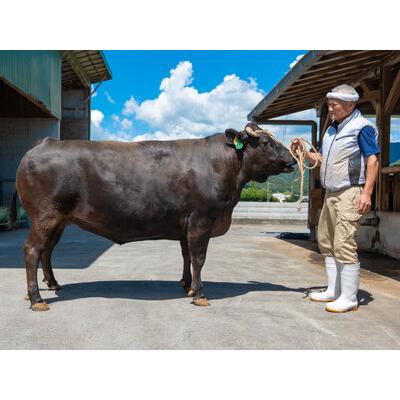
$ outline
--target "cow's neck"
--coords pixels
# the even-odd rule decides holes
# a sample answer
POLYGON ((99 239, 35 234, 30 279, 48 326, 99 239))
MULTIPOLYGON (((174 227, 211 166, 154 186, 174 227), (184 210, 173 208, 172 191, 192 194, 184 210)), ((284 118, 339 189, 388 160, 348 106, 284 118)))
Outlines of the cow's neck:
POLYGON ((239 192, 242 190, 246 183, 248 183, 251 179, 251 168, 248 157, 245 152, 241 155, 233 152, 234 157, 233 158, 234 171, 236 183, 236 187, 239 192))

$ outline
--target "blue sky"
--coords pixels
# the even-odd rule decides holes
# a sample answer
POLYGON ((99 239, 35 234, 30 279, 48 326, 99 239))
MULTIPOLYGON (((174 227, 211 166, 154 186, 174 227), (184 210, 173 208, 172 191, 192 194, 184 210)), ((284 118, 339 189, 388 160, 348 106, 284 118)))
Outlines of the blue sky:
MULTIPOLYGON (((286 51, 155 51, 127 51, 104 51, 105 55, 112 72, 113 79, 102 84, 92 98, 91 137, 95 140, 117 140, 130 141, 134 140, 196 138, 222 132, 227 128, 242 129, 247 121, 247 115, 306 51, 302 50, 286 51)), ((283 127, 267 127, 286 143, 295 136, 310 138, 310 128, 293 126, 283 127)), ((316 119, 315 110, 306 110, 288 117, 302 119, 316 119)), ((392 141, 400 141, 400 120, 396 119, 392 121, 392 141)))
POLYGON ((290 64, 306 52, 301 50, 283 51, 174 51, 104 51, 107 61, 112 71, 113 79, 102 84, 92 99, 92 138, 99 140, 109 139, 124 140, 162 139, 206 136, 231 127, 241 129, 245 124, 247 115, 268 91, 272 89, 290 68, 290 64))

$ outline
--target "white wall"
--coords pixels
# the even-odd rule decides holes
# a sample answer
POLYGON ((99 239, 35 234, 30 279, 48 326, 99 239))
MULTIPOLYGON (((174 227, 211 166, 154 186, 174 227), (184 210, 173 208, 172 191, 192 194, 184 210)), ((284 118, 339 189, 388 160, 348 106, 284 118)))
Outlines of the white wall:
POLYGON ((367 226, 361 226, 358 239, 358 244, 360 249, 379 252, 390 256, 397 259, 400 259, 400 212, 377 212, 379 219, 379 223, 377 227, 367 226))

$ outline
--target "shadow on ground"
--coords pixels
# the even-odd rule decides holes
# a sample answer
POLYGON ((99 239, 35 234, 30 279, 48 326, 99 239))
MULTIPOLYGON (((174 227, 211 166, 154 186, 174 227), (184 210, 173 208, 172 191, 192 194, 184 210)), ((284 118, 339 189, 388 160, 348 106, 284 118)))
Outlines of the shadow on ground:
MULTIPOLYGON (((55 247, 52 258, 53 269, 83 269, 88 267, 99 257, 113 245, 112 242, 104 238, 83 230, 76 226, 68 226, 65 230, 58 245, 55 247)), ((23 249, 24 243, 29 233, 29 229, 18 229, 13 231, 0 232, 0 268, 24 268, 24 256, 23 249)))
MULTIPOLYGON (((85 298, 101 297, 104 298, 115 298, 145 300, 170 300, 185 297, 185 292, 176 281, 143 280, 137 281, 128 280, 120 281, 100 281, 76 283, 63 285, 62 290, 57 292, 56 297, 46 299, 47 303, 85 298)), ((306 293, 307 288, 292 288, 277 284, 254 282, 243 283, 203 281, 204 291, 208 299, 213 300, 234 297, 257 291, 274 291, 306 293)))
MULTIPOLYGON (((390 278, 400 282, 400 261, 385 255, 362 250, 363 251, 359 251, 359 258, 362 268, 367 270, 390 278)), ((319 252, 317 243, 311 242, 311 240, 279 239, 311 251, 308 257, 308 261, 312 263, 320 263, 323 261, 323 257, 319 252)))
MULTIPOLYGON (((357 298, 359 305, 360 306, 364 306, 369 304, 370 302, 374 301, 374 297, 371 293, 361 289, 358 290, 357 298)), ((314 291, 318 291, 316 292, 322 291, 326 289, 326 285, 325 287, 318 286, 320 287, 314 287, 308 288, 306 292, 306 296, 308 297, 309 293, 313 292, 314 291)))
MULTIPOLYGON (((178 282, 174 281, 146 280, 141 280, 135 281, 129 280, 119 281, 100 281, 76 283, 63 285, 63 289, 56 293, 56 297, 45 299, 48 304, 52 303, 87 298, 111 298, 142 300, 169 300, 182 298, 186 297, 184 290, 180 287, 178 282)), ((304 294, 304 298, 307 297, 311 289, 322 289, 321 287, 317 288, 293 288, 277 284, 250 281, 245 283, 203 281, 204 293, 209 300, 216 300, 240 296, 244 295, 250 292, 294 292, 304 294)), ((359 299, 360 305, 365 305, 374 300, 369 292, 359 290, 359 299)))

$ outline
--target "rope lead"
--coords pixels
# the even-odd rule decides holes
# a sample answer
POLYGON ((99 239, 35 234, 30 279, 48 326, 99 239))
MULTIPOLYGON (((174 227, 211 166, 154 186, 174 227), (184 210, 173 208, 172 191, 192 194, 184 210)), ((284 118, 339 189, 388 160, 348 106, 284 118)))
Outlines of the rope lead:
MULTIPOLYGON (((306 164, 307 146, 308 144, 312 150, 317 154, 317 149, 307 140, 299 137, 299 145, 295 153, 289 148, 286 147, 273 133, 267 130, 262 129, 254 130, 247 126, 246 130, 250 135, 255 136, 260 136, 261 133, 263 133, 270 137, 275 141, 288 149, 291 155, 295 160, 297 162, 300 173, 301 184, 300 187, 300 194, 299 199, 297 203, 297 211, 300 212, 303 198, 304 188, 304 173, 306 169, 311 170, 318 166, 318 161, 313 165, 310 166, 306 164)), ((293 173, 293 182, 295 181, 293 173)))

